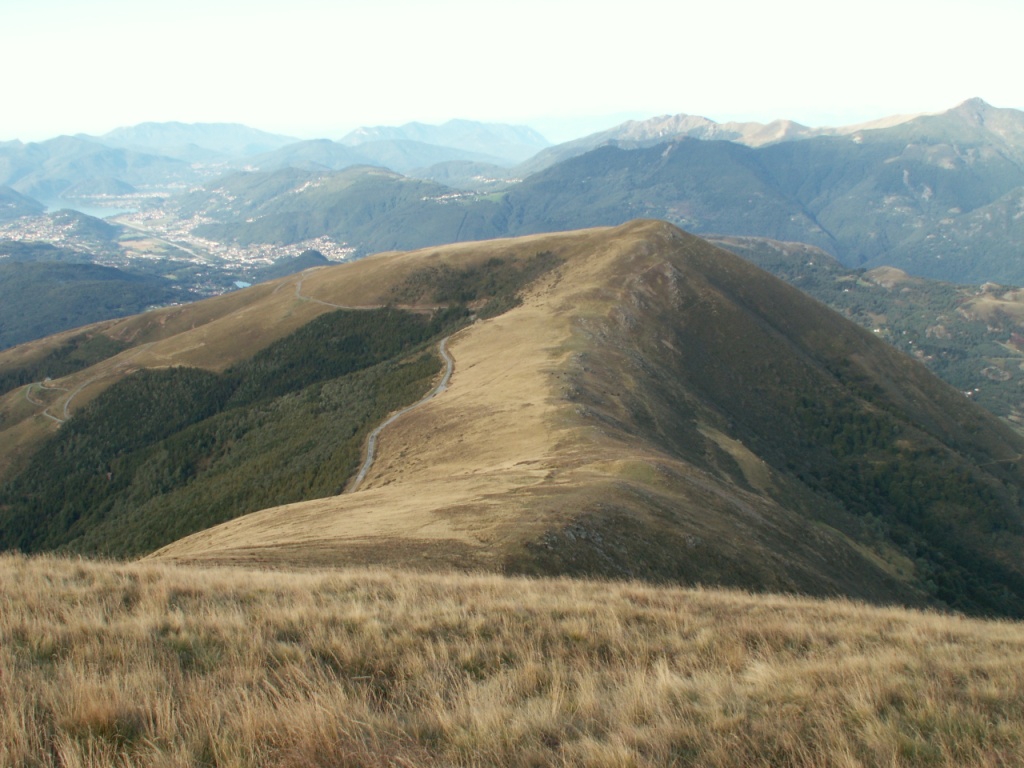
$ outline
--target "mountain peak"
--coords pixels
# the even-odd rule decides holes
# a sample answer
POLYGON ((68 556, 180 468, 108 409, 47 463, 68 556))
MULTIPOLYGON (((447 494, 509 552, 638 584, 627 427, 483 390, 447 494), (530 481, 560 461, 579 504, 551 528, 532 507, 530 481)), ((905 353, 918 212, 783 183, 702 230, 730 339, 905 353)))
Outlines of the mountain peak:
POLYGON ((1017 109, 996 107, 979 98, 970 98, 951 110, 932 117, 931 122, 945 123, 951 129, 955 124, 960 130, 967 129, 977 141, 988 142, 994 141, 1000 145, 1000 150, 1017 159, 1018 164, 1024 161, 1024 112, 1017 109))
POLYGON ((993 108, 990 104, 979 97, 974 97, 964 101, 962 104, 958 105, 957 109, 987 110, 993 108))
POLYGON ((987 115, 993 111, 994 107, 979 97, 975 97, 965 101, 953 109, 951 112, 968 118, 979 124, 983 124, 987 115))

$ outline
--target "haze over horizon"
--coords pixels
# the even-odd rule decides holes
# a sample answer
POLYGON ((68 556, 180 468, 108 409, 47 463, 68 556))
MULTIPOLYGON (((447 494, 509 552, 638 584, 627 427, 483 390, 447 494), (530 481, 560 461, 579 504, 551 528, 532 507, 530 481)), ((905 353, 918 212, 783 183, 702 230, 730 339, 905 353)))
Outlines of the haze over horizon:
POLYGON ((10 61, 19 62, 5 82, 6 105, 0 140, 39 141, 63 134, 97 134, 144 122, 233 122, 298 138, 338 138, 358 126, 445 122, 453 118, 529 125, 557 143, 637 118, 688 112, 718 121, 791 119, 812 126, 847 125, 899 114, 944 111, 974 96, 1000 107, 1024 108, 1018 82, 1016 32, 1024 26, 1024 6, 1011 0, 977 0, 966 15, 962 3, 866 0, 854 8, 824 10, 808 0, 784 0, 771 6, 746 0, 724 7, 693 7, 664 0, 643 0, 625 13, 602 13, 580 0, 528 1, 512 9, 492 3, 445 0, 426 6, 407 0, 357 1, 281 0, 183 0, 171 10, 117 0, 81 4, 66 0, 14 0, 5 6, 0 42, 10 61))

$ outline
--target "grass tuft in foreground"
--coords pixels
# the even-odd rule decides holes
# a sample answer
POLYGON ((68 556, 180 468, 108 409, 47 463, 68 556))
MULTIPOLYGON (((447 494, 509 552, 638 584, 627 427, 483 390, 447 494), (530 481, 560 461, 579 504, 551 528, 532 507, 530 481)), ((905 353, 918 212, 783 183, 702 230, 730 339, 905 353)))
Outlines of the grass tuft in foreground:
POLYGON ((1024 764, 1024 626, 831 602, 619 583, 364 571, 284 573, 7 556, 0 558, 0 766, 171 766, 448 765, 999 766, 1024 764))

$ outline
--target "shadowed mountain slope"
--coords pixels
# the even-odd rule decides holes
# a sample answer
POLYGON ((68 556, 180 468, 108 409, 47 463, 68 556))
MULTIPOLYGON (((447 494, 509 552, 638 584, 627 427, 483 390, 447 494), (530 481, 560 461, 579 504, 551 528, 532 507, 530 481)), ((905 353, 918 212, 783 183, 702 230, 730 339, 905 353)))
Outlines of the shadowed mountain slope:
POLYGON ((133 274, 114 268, 94 264, 17 261, 12 259, 0 260, 0 348, 42 337, 70 327, 114 317, 137 313, 153 305, 168 303, 182 295, 174 290, 171 281, 155 277, 133 274))
POLYGON ((264 510, 183 539, 154 553, 160 558, 184 561, 317 565, 376 562, 432 568, 469 567, 519 572, 592 574, 860 597, 877 601, 942 605, 972 612, 1024 615, 1024 578, 1019 563, 1024 527, 1018 496, 1022 438, 910 360, 804 295, 726 252, 663 223, 642 221, 618 228, 444 247, 307 273, 303 291, 340 304, 355 291, 372 297, 423 269, 502 255, 551 252, 562 264, 535 281, 519 307, 459 331, 448 343, 456 369, 447 392, 389 427, 381 438, 376 462, 359 492, 264 510))

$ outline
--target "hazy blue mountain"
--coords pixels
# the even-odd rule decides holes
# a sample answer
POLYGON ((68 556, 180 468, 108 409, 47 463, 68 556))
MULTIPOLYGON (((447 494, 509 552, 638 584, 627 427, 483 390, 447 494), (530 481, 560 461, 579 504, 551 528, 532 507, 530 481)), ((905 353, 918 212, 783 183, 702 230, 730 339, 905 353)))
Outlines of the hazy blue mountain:
POLYGON ((304 170, 340 170, 351 166, 367 164, 363 156, 349 147, 328 139, 316 139, 295 142, 250 158, 248 165, 259 170, 272 171, 288 168, 304 170))
POLYGON ((45 206, 37 200, 22 194, 7 186, 0 186, 0 222, 8 221, 27 216, 38 215, 45 211, 45 206))
POLYGON ((859 130, 851 134, 855 141, 902 141, 914 145, 932 146, 942 148, 942 155, 935 160, 945 165, 960 163, 967 164, 996 155, 1006 156, 1018 163, 1024 162, 1024 111, 995 107, 978 98, 972 98, 949 110, 938 114, 920 116, 880 131, 859 130))
POLYGON ((415 173, 417 177, 437 182, 458 190, 489 191, 503 188, 516 181, 510 169, 496 164, 461 160, 454 160, 435 164, 425 168, 418 169, 415 173))
POLYGON ((196 173, 187 162, 171 158, 105 146, 96 141, 79 137, 62 136, 39 143, 8 142, 0 145, 0 183, 42 201, 57 200, 73 188, 76 194, 99 193, 113 180, 134 186, 152 185, 163 187, 179 182, 196 180, 196 173))
POLYGON ((981 282, 997 278, 1024 283, 1024 253, 1012 243, 1017 228, 1008 210, 1024 191, 1024 111, 995 109, 975 99, 940 115, 921 117, 891 128, 858 132, 847 138, 820 138, 765 147, 759 154, 781 188, 804 206, 841 246, 832 252, 850 266, 890 264, 926 276, 963 282, 981 282))
POLYGON ((208 162, 245 157, 269 152, 294 142, 298 139, 270 133, 235 123, 213 123, 147 122, 133 126, 117 128, 99 137, 93 137, 105 145, 184 160, 190 162, 208 162))
POLYGON ((64 190, 62 196, 66 199, 74 199, 99 195, 114 196, 114 197, 130 195, 137 192, 136 187, 120 179, 109 177, 104 178, 90 178, 74 184, 64 190))
POLYGON ((351 132, 341 139, 342 143, 352 146, 378 141, 412 141, 460 149, 476 155, 487 156, 498 159, 500 164, 510 165, 527 159, 551 144, 540 134, 530 127, 493 123, 485 123, 467 120, 452 120, 440 125, 431 125, 415 122, 396 127, 388 126, 362 127, 351 132))
POLYGON ((819 136, 752 147, 733 142, 687 138, 629 149, 621 144, 607 145, 561 162, 531 176, 508 191, 503 202, 509 235, 619 223, 638 217, 663 218, 697 233, 759 236, 805 242, 822 247, 849 266, 893 265, 920 275, 959 282, 1003 281, 1024 284, 1024 249, 1020 248, 1022 225, 1018 215, 1024 195, 1024 112, 994 108, 977 99, 942 114, 914 118, 893 126, 852 131, 847 135, 819 136))
POLYGON ((460 161, 500 165, 503 161, 500 157, 474 152, 461 148, 428 143, 412 140, 378 140, 359 144, 354 148, 371 164, 378 165, 408 175, 421 176, 420 169, 445 162, 460 161))
POLYGON ((353 146, 325 139, 297 142, 267 153, 249 159, 247 165, 262 170, 276 170, 288 167, 307 170, 338 170, 361 165, 378 166, 404 174, 410 174, 421 168, 449 161, 487 162, 493 163, 497 158, 478 155, 464 150, 409 140, 376 140, 353 146))
MULTIPOLYGON (((889 264, 925 276, 965 283, 995 279, 1016 284, 1024 283, 1024 250, 1020 249, 1022 223, 1017 216, 1024 193, 1024 164, 1016 160, 1018 124, 1024 125, 1024 113, 989 108, 976 101, 944 115, 913 119, 895 127, 868 129, 845 136, 821 136, 754 147, 735 142, 686 138, 630 149, 610 144, 553 165, 514 184, 476 187, 487 195, 470 195, 439 184, 416 187, 391 175, 360 170, 342 185, 301 178, 277 185, 282 177, 256 176, 245 183, 258 185, 261 210, 251 204, 252 188, 230 192, 236 210, 219 210, 207 235, 249 242, 293 242, 325 234, 341 238, 361 251, 618 224, 637 218, 663 219, 699 234, 756 236, 818 245, 851 267, 889 264), (353 197, 351 182, 361 178, 359 197, 353 197), (267 191, 288 196, 272 204, 267 191), (395 208, 398 189, 403 205, 395 208)), ((218 206, 219 196, 215 193, 202 206, 218 206)), ((467 186, 465 177, 453 181, 453 186, 467 186)))

